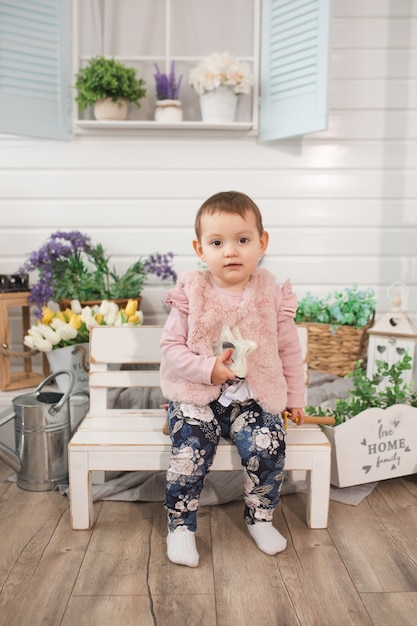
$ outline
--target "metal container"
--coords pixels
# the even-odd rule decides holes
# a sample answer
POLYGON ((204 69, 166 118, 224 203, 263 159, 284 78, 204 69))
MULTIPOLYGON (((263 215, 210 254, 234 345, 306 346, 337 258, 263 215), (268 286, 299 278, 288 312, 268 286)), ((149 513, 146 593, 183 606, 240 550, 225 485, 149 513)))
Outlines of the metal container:
POLYGON ((76 379, 70 370, 64 370, 54 373, 47 377, 36 389, 33 393, 20 395, 13 399, 13 411, 0 421, 0 425, 11 419, 15 418, 15 435, 17 452, 0 442, 0 459, 13 468, 17 474, 17 483, 20 488, 31 491, 45 491, 54 489, 59 483, 68 483, 68 463, 67 448, 71 435, 70 408, 69 399, 76 379), (61 393, 42 390, 46 385, 58 376, 65 374, 69 377, 69 384, 65 393, 61 393))

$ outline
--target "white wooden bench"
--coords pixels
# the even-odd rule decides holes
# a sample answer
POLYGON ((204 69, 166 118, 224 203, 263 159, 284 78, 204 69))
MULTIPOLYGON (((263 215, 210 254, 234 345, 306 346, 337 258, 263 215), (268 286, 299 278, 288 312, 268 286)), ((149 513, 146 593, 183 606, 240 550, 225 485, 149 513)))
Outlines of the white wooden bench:
MULTIPOLYGON (((120 409, 108 408, 108 390, 114 388, 145 387, 159 387, 159 372, 154 369, 117 369, 114 364, 160 364, 160 339, 162 326, 119 327, 101 326, 92 329, 90 337, 90 409, 70 441, 68 448, 71 521, 73 529, 89 529, 93 524, 93 508, 91 482, 91 471, 159 471, 167 469, 171 450, 170 438, 161 431, 167 415, 165 409, 120 409)), ((286 470, 303 470, 307 472, 307 525, 312 528, 325 528, 327 524, 329 500, 331 447, 327 438, 317 425, 304 425, 300 427, 290 426, 287 432, 286 470)), ((234 445, 222 438, 211 470, 242 470, 241 460, 234 445)))

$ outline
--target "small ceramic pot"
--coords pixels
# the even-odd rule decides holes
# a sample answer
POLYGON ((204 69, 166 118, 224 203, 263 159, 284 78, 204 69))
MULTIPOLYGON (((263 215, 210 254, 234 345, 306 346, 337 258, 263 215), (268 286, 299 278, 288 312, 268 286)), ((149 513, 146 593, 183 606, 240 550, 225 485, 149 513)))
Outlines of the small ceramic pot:
POLYGON ((166 100, 156 100, 155 116, 154 117, 156 122, 165 123, 174 123, 181 122, 183 118, 183 114, 181 101, 179 100, 166 99, 166 100))
POLYGON ((95 119, 100 121, 105 120, 124 120, 127 118, 128 110, 128 104, 126 98, 120 98, 114 101, 110 98, 102 100, 98 100, 94 105, 94 115, 95 119))

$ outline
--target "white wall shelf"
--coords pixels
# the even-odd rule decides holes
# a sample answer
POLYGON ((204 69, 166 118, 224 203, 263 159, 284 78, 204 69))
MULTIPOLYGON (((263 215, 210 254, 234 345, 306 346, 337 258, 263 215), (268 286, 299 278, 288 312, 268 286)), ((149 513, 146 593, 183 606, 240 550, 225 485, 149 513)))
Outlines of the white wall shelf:
POLYGON ((192 130, 199 130, 203 131, 208 130, 237 131, 249 131, 253 129, 253 124, 249 122, 236 122, 232 124, 213 124, 196 121, 186 121, 168 124, 152 121, 103 121, 87 120, 83 121, 79 120, 75 123, 75 132, 80 131, 82 132, 87 131, 91 132, 109 130, 127 131, 138 130, 162 130, 160 131, 173 130, 183 131, 192 130))

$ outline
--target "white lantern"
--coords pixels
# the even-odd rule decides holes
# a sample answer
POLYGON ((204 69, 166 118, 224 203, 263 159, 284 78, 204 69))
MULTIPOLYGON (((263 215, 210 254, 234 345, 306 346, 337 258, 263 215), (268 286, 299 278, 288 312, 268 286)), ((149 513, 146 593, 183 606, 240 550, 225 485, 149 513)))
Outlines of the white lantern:
MULTIPOLYGON (((416 380, 417 328, 410 320, 407 315, 401 308, 402 301, 400 293, 396 292, 392 299, 393 309, 385 314, 383 318, 368 330, 369 336, 367 363, 367 377, 372 378, 377 369, 376 361, 384 361, 390 366, 403 358, 406 350, 412 358, 412 369, 403 372, 403 379, 405 383, 412 383, 416 380)), ((381 390, 386 384, 386 378, 380 385, 381 390)))

